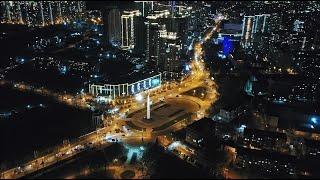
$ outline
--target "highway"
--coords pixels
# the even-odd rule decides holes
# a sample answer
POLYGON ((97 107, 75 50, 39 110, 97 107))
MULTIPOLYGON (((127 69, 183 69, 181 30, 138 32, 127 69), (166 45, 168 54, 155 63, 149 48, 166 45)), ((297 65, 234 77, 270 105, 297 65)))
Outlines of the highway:
MULTIPOLYGON (((105 127, 86 135, 79 137, 74 143, 57 147, 57 151, 35 159, 24 164, 18 167, 13 168, 1 173, 1 178, 10 179, 21 178, 40 169, 44 168, 71 157, 87 149, 107 147, 112 143, 112 139, 121 141, 125 143, 140 143, 142 135, 145 142, 146 141, 150 141, 155 137, 150 134, 143 135, 140 131, 131 130, 125 134, 114 132, 114 128, 123 122, 122 117, 115 116, 111 126, 105 127), (111 142, 107 142, 105 136, 112 136, 111 142)), ((205 68, 203 57, 202 42, 195 43, 195 51, 194 58, 191 62, 191 75, 183 80, 179 83, 171 82, 160 88, 147 92, 151 94, 151 99, 154 103, 159 102, 162 97, 174 97, 192 89, 198 87, 206 87, 208 91, 211 95, 204 100, 199 101, 202 110, 204 111, 211 106, 211 103, 215 101, 218 97, 216 90, 216 85, 210 76, 210 73, 205 68), (167 89, 168 85, 171 89, 167 89)), ((144 103, 138 102, 132 98, 128 98, 127 102, 131 103, 130 109, 125 109, 120 113, 126 112, 129 114, 145 107, 144 103)), ((208 40, 216 29, 214 26, 213 29, 209 34, 205 35, 204 40, 208 40)), ((81 104, 85 104, 85 100, 80 100, 81 104)), ((19 87, 22 89, 29 89, 27 88, 19 87)), ((69 101, 67 96, 65 101, 69 101)), ((66 98, 62 98, 63 101, 66 98)))

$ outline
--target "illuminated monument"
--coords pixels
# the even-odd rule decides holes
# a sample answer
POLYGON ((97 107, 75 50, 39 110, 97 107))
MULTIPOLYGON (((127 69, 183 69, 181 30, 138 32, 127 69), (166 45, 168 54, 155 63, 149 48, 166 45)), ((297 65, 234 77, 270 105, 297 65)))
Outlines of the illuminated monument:
POLYGON ((147 101, 147 120, 151 119, 150 118, 150 103, 151 105, 150 100, 149 94, 148 92, 147 101))

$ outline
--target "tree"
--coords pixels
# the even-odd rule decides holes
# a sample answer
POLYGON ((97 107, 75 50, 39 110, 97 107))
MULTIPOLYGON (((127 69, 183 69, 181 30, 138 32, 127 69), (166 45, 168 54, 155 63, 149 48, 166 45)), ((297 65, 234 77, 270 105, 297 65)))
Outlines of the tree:
POLYGON ((109 147, 103 150, 103 152, 105 156, 107 162, 112 162, 113 160, 113 159, 117 158, 123 160, 127 152, 127 149, 120 143, 116 143, 114 144, 113 144, 109 147))
POLYGON ((159 147, 158 143, 151 143, 147 145, 146 151, 145 151, 141 160, 141 164, 140 165, 147 171, 146 174, 153 174, 156 169, 157 165, 157 163, 156 163, 159 159, 159 153, 161 153, 160 150, 160 145, 159 147))

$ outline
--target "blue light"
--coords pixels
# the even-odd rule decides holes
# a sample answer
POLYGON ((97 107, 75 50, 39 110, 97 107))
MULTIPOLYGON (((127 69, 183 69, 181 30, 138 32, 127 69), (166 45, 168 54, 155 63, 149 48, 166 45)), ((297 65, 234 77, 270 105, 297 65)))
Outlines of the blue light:
POLYGON ((317 124, 317 118, 316 117, 312 117, 311 120, 314 124, 317 124))
POLYGON ((152 79, 152 85, 154 86, 159 85, 160 81, 159 79, 152 79))
POLYGON ((233 49, 233 45, 229 38, 228 37, 224 37, 222 44, 223 42, 223 54, 226 56, 228 56, 233 49))
POLYGON ((225 56, 227 55, 223 54, 218 53, 218 57, 223 58, 221 59, 225 59, 227 57, 225 56))
POLYGON ((61 74, 66 74, 67 70, 67 67, 65 66, 61 66, 60 69, 59 69, 61 74))
POLYGON ((137 86, 137 90, 140 91, 140 83, 138 81, 137 86))
POLYGON ((246 128, 246 125, 241 125, 241 128, 246 128))
POLYGON ((185 68, 187 72, 188 71, 190 70, 190 66, 188 65, 187 64, 185 68))

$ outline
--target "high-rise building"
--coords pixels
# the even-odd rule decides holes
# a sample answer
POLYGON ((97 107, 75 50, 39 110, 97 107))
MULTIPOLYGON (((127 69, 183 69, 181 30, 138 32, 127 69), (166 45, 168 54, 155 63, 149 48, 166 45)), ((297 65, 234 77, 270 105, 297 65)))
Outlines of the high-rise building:
POLYGON ((101 11, 102 12, 103 26, 103 39, 104 37, 103 44, 106 45, 110 45, 110 44, 118 46, 119 45, 121 45, 121 22, 120 13, 119 9, 114 6, 105 6, 107 7, 103 7, 101 11))
POLYGON ((135 18, 134 24, 135 38, 135 43, 134 52, 140 54, 145 53, 146 47, 146 40, 147 32, 145 23, 146 19, 146 18, 142 16, 138 16, 136 17, 135 18))
POLYGON ((145 17, 147 17, 148 16, 150 12, 154 10, 154 2, 152 1, 134 1, 136 5, 136 8, 140 11, 142 16, 145 17))
POLYGON ((177 43, 176 40, 177 36, 172 33, 174 35, 168 34, 168 36, 172 36, 172 39, 168 39, 167 43, 166 54, 164 61, 164 71, 172 73, 177 73, 181 72, 182 68, 182 66, 180 56, 180 50, 182 49, 181 44, 177 43))
POLYGON ((166 25, 161 21, 163 18, 167 18, 170 13, 168 12, 170 11, 155 11, 155 12, 151 14, 146 17, 146 22, 145 22, 147 34, 146 39, 146 60, 147 62, 154 61, 158 61, 159 54, 160 50, 160 32, 162 32, 166 29, 166 25))
POLYGON ((244 47, 247 47, 251 45, 252 36, 253 32, 254 20, 254 16, 244 16, 243 22, 242 35, 242 42, 244 47))
POLYGON ((121 32, 120 15, 120 11, 117 9, 111 9, 108 16, 108 20, 106 25, 108 29, 109 34, 109 42, 114 45, 120 45, 121 39, 121 32))
POLYGON ((139 10, 135 10, 131 11, 124 11, 122 15, 121 16, 121 48, 126 49, 133 49, 135 45, 135 38, 136 40, 135 33, 135 25, 134 21, 136 20, 136 17, 140 15, 140 14, 139 10))
POLYGON ((85 6, 83 1, 38 1, 40 2, 32 1, 3 1, 0 5, 3 13, 1 15, 1 22, 5 23, 24 24, 30 26, 43 26, 68 22, 78 17, 79 17, 80 13, 84 11, 85 6))
POLYGON ((166 27, 168 32, 176 32, 178 37, 179 37, 181 41, 182 49, 186 49, 185 50, 188 48, 187 41, 188 35, 187 30, 188 32, 188 24, 187 20, 188 20, 186 16, 176 16, 172 17, 166 18, 166 27))
POLYGON ((254 34, 260 32, 264 33, 268 31, 269 21, 268 23, 270 15, 271 14, 263 14, 261 15, 255 15, 254 25, 253 28, 253 32, 254 34))
POLYGON ((269 31, 269 20, 270 14, 261 14, 263 15, 248 16, 244 16, 243 22, 242 35, 242 46, 246 48, 252 46, 252 41, 254 37, 255 34, 261 33, 265 33, 269 31))
POLYGON ((158 71, 162 72, 165 79, 169 79, 179 77, 179 73, 180 75, 182 71, 182 65, 183 63, 181 59, 181 51, 182 47, 180 38, 178 37, 178 33, 176 32, 168 32, 167 30, 164 30, 160 31, 160 38, 159 42, 161 46, 160 47, 160 55, 158 59, 157 64, 158 71))
POLYGON ((157 23, 153 23, 149 21, 148 21, 144 24, 146 24, 147 33, 146 44, 146 61, 148 62, 153 61, 157 61, 159 56, 159 52, 160 44, 159 39, 160 41, 160 30, 163 29, 164 29, 164 27, 157 23))

